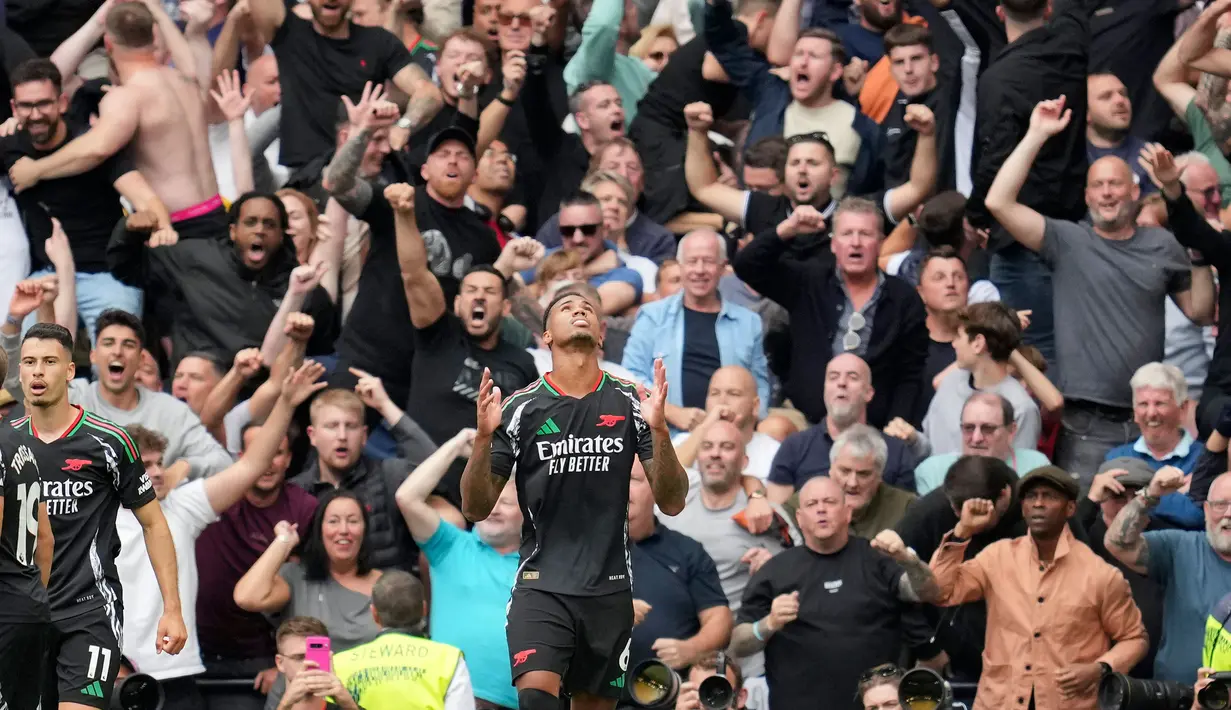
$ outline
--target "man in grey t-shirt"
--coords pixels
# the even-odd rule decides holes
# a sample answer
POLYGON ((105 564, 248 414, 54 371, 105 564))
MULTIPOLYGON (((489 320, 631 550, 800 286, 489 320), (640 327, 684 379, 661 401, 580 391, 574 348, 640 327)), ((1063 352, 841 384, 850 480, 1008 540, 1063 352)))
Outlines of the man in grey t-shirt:
MULTIPOLYGON (((790 517, 775 503, 776 521, 767 532, 755 536, 733 518, 747 507, 748 499, 741 485, 741 479, 748 462, 740 429, 729 421, 719 420, 706 429, 696 457, 695 470, 689 471, 690 485, 684 509, 675 517, 658 515, 662 524, 699 542, 714 561, 723 591, 733 612, 739 608, 746 585, 753 574, 770 558, 785 549, 784 542, 788 539, 797 545, 800 539, 790 517)), ((764 674, 764 657, 759 653, 741 661, 742 672, 750 680, 764 674)), ((747 684, 750 694, 754 694, 763 681, 747 684)))
POLYGON ((1056 350, 1061 376, 1060 388, 1066 398, 1062 432, 1056 446, 1055 464, 1078 475, 1087 486, 1109 448, 1135 439, 1138 433, 1133 420, 1130 380, 1137 367, 1163 358, 1165 299, 1170 296, 1189 319, 1204 323, 1212 318, 1214 299, 1212 276, 1206 267, 1195 268, 1172 234, 1163 229, 1136 226, 1137 203, 1140 193, 1127 163, 1113 155, 1098 159, 1088 169, 1085 194, 1090 223, 1051 219, 1018 202, 1018 193, 1044 142, 1064 129, 1071 117, 1062 98, 1040 102, 1032 113, 1029 130, 1001 168, 987 195, 986 204, 993 216, 1022 245, 1036 252, 1052 268, 1056 350))

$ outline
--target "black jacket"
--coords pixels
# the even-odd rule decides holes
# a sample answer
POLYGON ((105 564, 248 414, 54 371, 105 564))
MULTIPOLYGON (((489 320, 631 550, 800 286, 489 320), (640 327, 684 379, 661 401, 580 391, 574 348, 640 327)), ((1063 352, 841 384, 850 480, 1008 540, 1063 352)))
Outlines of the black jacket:
MULTIPOLYGON (((1231 232, 1216 230, 1199 213, 1182 190, 1177 200, 1167 200, 1168 217, 1171 229, 1177 240, 1182 246, 1199 251, 1205 260, 1222 275, 1231 274, 1231 232)), ((1221 412, 1207 405, 1212 402, 1221 406, 1218 395, 1231 394, 1231 288, 1223 287, 1218 292, 1218 333, 1204 386, 1202 404, 1197 413, 1197 422, 1202 440, 1208 437, 1221 412)))
POLYGON ((577 134, 566 133, 561 126, 565 116, 557 111, 556 104, 552 100, 553 90, 563 83, 563 78, 550 71, 551 65, 542 49, 534 48, 531 56, 539 61, 529 66, 519 103, 524 107, 529 137, 543 166, 541 193, 534 202, 534 196, 528 196, 528 203, 537 205, 533 227, 528 233, 532 233, 558 211, 561 199, 576 190, 588 171, 590 156, 577 134))
MULTIPOLYGON (((994 222, 983 201, 1003 162, 1024 136, 1036 103, 1066 95, 1066 108, 1073 112, 1066 131, 1048 141, 1038 155, 1019 194, 1018 201, 1051 218, 1079 221, 1087 211, 1084 201, 1084 185, 1088 165, 1085 144, 1088 60, 1090 37, 1088 0, 1063 0, 1057 3, 1057 14, 1045 25, 1026 33, 1004 47, 983 72, 978 83, 977 115, 972 160, 973 189, 966 209, 972 225, 989 228, 994 222)), ((998 229, 992 238, 994 249, 1013 243, 1012 237, 998 229)))
MULTIPOLYGON (((370 544, 372 566, 377 569, 401 569, 416 574, 418 570, 418 550, 396 504, 395 495, 397 489, 410 473, 435 450, 436 446, 422 429, 404 414, 391 431, 397 445, 399 458, 378 460, 361 455, 354 468, 349 471, 339 487, 354 492, 363 502, 368 512, 368 526, 365 532, 370 544)), ((316 496, 332 488, 331 484, 321 480, 319 461, 315 461, 290 481, 316 496)))
MULTIPOLYGON (((948 653, 956 680, 975 682, 981 674, 981 656, 985 643, 987 620, 986 604, 981 601, 944 608, 925 606, 925 612, 933 625, 936 643, 948 653)), ((922 560, 929 561, 937 550, 944 535, 954 529, 959 519, 942 488, 937 488, 924 496, 908 509, 896 529, 906 545, 914 549, 922 560)), ((970 560, 993 543, 1003 539, 1011 539, 1027 534, 1020 503, 1014 496, 1006 513, 994 528, 972 537, 964 558, 970 560)), ((1088 536, 1082 523, 1075 518, 1068 524, 1075 538, 1088 544, 1088 536)))
MULTIPOLYGON (((203 350, 219 353, 229 361, 239 350, 260 346, 286 292, 291 271, 298 265, 291 240, 287 238, 262 269, 253 272, 244 265, 231 242, 224 238, 183 240, 171 246, 148 248, 145 243, 149 234, 129 232, 120 221, 107 248, 108 265, 114 277, 131 286, 146 289, 149 299, 176 304, 170 333, 173 347, 172 362, 176 363, 188 352, 203 350)), ((326 291, 318 286, 307 298, 302 310, 312 316, 316 323, 308 348, 309 354, 330 353, 336 334, 333 305, 326 291)))
MULTIPOLYGON (((789 373, 785 383, 785 394, 813 424, 826 414, 823 398, 825 365, 835 354, 832 345, 846 300, 833 260, 819 259, 811 263, 782 258, 790 241, 779 238, 774 228, 760 233, 735 256, 735 273, 755 290, 788 309, 792 341, 789 373)), ((872 322, 872 337, 864 358, 870 367, 875 394, 867 410, 868 424, 880 428, 897 416, 918 425, 915 419, 929 343, 925 309, 915 289, 896 277, 886 276, 872 322)))

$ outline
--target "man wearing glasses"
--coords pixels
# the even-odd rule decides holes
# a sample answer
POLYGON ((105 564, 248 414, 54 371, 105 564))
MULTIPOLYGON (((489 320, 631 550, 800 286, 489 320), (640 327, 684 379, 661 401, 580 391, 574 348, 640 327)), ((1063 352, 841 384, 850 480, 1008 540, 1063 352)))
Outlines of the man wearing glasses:
POLYGON ((967 399, 961 411, 960 427, 962 442, 961 451, 930 456, 916 467, 914 475, 917 492, 922 496, 941 486, 951 466, 962 456, 986 456, 1004 461, 1018 472, 1026 472, 1051 463, 1046 456, 1033 448, 1018 448, 1014 446, 1017 430, 1014 407, 1003 395, 993 392, 976 392, 967 399))
POLYGON ((1157 471, 1147 487, 1143 489, 1117 514, 1104 539, 1107 551, 1135 572, 1146 575, 1163 586, 1164 619, 1161 643, 1154 664, 1154 678, 1191 684, 1196 681, 1205 634, 1206 616, 1231 586, 1231 473, 1225 473, 1214 479, 1204 505, 1205 531, 1164 530, 1144 532, 1150 520, 1150 511, 1158 506, 1163 496, 1179 491, 1185 486, 1185 475, 1180 469, 1167 465, 1157 471))

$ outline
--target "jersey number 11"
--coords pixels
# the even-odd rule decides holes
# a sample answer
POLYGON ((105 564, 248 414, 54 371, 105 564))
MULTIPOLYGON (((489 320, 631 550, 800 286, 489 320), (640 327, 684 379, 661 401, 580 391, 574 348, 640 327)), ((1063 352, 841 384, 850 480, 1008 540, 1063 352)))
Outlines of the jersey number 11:
POLYGON ((28 565, 32 559, 34 550, 37 544, 38 524, 37 513, 40 496, 40 482, 17 485, 18 510, 19 516, 17 538, 15 542, 15 553, 18 563, 22 565, 28 565))

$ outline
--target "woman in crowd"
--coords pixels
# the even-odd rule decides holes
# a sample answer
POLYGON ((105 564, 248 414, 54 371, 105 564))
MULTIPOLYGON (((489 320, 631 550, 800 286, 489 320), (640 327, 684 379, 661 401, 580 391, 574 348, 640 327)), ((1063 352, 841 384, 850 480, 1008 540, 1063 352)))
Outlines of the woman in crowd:
POLYGON ((380 632, 369 611, 371 589, 382 573, 370 566, 366 510, 355 494, 345 490, 333 490, 322 496, 311 526, 301 544, 295 526, 283 520, 275 526, 276 538, 235 587, 234 600, 239 607, 249 612, 313 617, 322 620, 329 629, 333 651, 343 651, 372 639, 380 632), (300 559, 287 562, 292 554, 297 552, 300 559))
POLYGON ((900 668, 893 664, 885 664, 865 671, 858 686, 858 696, 864 710, 902 710, 899 698, 898 691, 903 672, 900 668))

